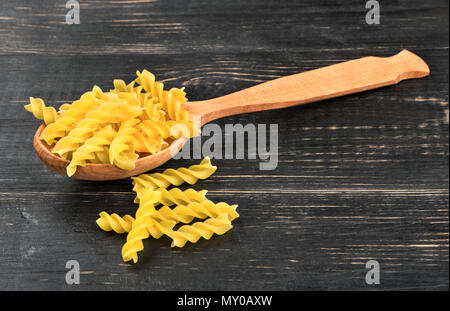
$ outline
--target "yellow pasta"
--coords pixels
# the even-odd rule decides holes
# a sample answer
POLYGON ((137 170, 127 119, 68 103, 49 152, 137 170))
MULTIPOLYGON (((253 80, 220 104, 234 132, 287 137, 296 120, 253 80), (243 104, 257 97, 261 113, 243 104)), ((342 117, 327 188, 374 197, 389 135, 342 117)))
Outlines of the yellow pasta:
POLYGON ((144 115, 146 120, 147 119, 154 121, 157 121, 164 120, 166 115, 166 114, 162 109, 162 105, 157 97, 152 97, 151 94, 147 93, 139 93, 141 104, 145 113, 144 115))
POLYGON ((133 142, 134 138, 133 136, 137 131, 136 125, 141 121, 137 119, 132 119, 124 122, 120 127, 117 135, 111 143, 109 150, 109 156, 110 164, 113 164, 122 169, 130 170, 134 168, 138 155, 135 151, 135 147, 133 142))
POLYGON ((134 187, 133 190, 138 194, 134 202, 138 202, 143 193, 149 189, 166 188, 170 185, 178 186, 185 182, 186 182, 192 185, 196 183, 200 179, 205 179, 212 175, 216 171, 217 167, 212 165, 209 157, 205 157, 199 164, 190 166, 189 168, 167 169, 162 173, 144 174, 132 178, 134 187))
MULTIPOLYGON (((127 236, 127 241, 124 245, 122 249, 122 254, 124 262, 131 260, 136 263, 138 259, 137 253, 143 249, 143 245, 142 240, 149 237, 147 229, 147 222, 151 221, 151 217, 156 211, 154 205, 161 201, 162 194, 161 191, 153 191, 148 193, 145 202, 141 202, 138 210, 136 213, 136 218, 132 225, 131 229, 127 236)), ((173 227, 175 224, 173 222, 173 227)))
POLYGON ((209 240, 214 234, 221 235, 230 230, 232 226, 227 214, 224 213, 214 218, 209 218, 202 222, 197 222, 191 225, 184 225, 177 230, 173 230, 172 221, 165 221, 161 222, 153 221, 151 225, 147 228, 150 235, 155 238, 159 238, 162 233, 173 239, 171 247, 183 247, 187 242, 196 243, 202 237, 209 240))
POLYGON ((111 141, 116 137, 117 133, 110 124, 103 129, 95 133, 93 137, 90 138, 73 153, 71 162, 69 164, 66 169, 69 177, 75 174, 77 166, 85 166, 88 160, 95 160, 96 152, 101 152, 104 150, 104 146, 111 144, 111 141))
MULTIPOLYGON (((237 205, 229 205, 223 202, 216 204, 208 200, 202 200, 199 202, 192 202, 187 205, 178 205, 172 211, 166 204, 158 210, 155 209, 155 204, 162 201, 162 191, 148 191, 140 203, 140 207, 136 213, 136 218, 131 227, 126 227, 130 230, 127 236, 127 240, 122 249, 122 255, 125 262, 131 260, 136 263, 138 259, 137 253, 143 250, 143 245, 142 240, 148 238, 149 234, 155 238, 159 238, 164 234, 174 239, 174 246, 182 247, 188 240, 194 243, 201 237, 209 239, 213 233, 222 234, 231 229, 230 221, 240 216, 236 211, 237 205), (212 217, 210 219, 220 218, 220 220, 207 221, 202 224, 198 223, 192 225, 192 228, 182 227, 177 231, 171 230, 178 222, 189 223, 195 218, 203 219, 208 217, 212 217), (223 223, 222 214, 226 216, 226 224, 223 223)), ((110 219, 116 223, 119 221, 118 219, 110 219)), ((168 201, 169 205, 174 201, 168 201)), ((122 219, 122 222, 126 222, 126 219, 122 219)), ((105 224, 101 224, 105 227, 109 229, 105 224)))
POLYGON ((61 156, 67 158, 66 154, 74 151, 100 128, 104 125, 110 123, 119 123, 123 120, 126 120, 139 115, 139 109, 128 105, 126 103, 109 101, 110 102, 105 102, 96 110, 89 111, 83 119, 65 136, 58 141, 51 151, 61 156))
POLYGON ((113 231, 120 234, 126 233, 130 231, 134 220, 133 216, 127 215, 121 217, 117 214, 114 213, 110 215, 106 212, 102 212, 99 214, 100 218, 98 218, 96 222, 101 229, 105 231, 113 231))
POLYGON ((132 127, 118 135, 109 143, 99 139, 90 142, 90 148, 85 147, 84 151, 89 150, 89 155, 85 154, 81 157, 81 151, 77 154, 77 158, 69 168, 71 176, 76 172, 76 161, 80 158, 83 165, 90 163, 109 163, 125 170, 130 170, 135 167, 135 163, 139 157, 157 153, 167 148, 176 139, 182 136, 189 138, 200 135, 200 128, 190 120, 188 111, 183 108, 183 104, 187 101, 186 94, 183 89, 173 88, 169 90, 164 90, 164 84, 156 81, 155 76, 146 69, 141 72, 137 71, 136 79, 127 84, 122 80, 117 79, 113 81, 114 88, 108 92, 104 92, 98 86, 94 86, 91 91, 86 92, 77 100, 72 103, 60 105, 58 112, 55 108, 45 106, 44 101, 38 98, 30 98, 30 104, 25 106, 26 110, 31 111, 36 118, 43 120, 46 125, 39 138, 44 141, 51 147, 51 151, 61 157, 72 161, 75 152, 89 139, 105 126, 110 125, 117 131, 127 121, 135 119, 139 121, 132 127), (98 147, 93 149, 92 142, 98 147))
POLYGON ((187 111, 181 108, 183 103, 187 102, 186 94, 182 89, 173 88, 168 91, 163 91, 161 101, 163 109, 168 113, 170 119, 176 121, 189 121, 189 115, 187 111))
POLYGON ((177 223, 181 222, 187 224, 191 222, 194 218, 203 219, 210 217, 213 218, 218 216, 224 213, 228 215, 228 219, 231 221, 239 217, 239 215, 236 211, 237 205, 230 205, 224 202, 220 202, 216 204, 209 200, 205 200, 200 202, 193 202, 186 205, 178 205, 173 209, 166 206, 161 207, 152 217, 160 222, 168 220, 173 221, 177 223))
MULTIPOLYGON (((163 83, 155 81, 155 76, 151 73, 144 69, 142 73, 137 70, 137 77, 136 82, 142 86, 146 92, 151 94, 152 100, 152 104, 155 105, 159 102, 162 106, 162 108, 168 115, 169 119, 176 121, 189 121, 189 113, 181 107, 183 103, 187 102, 186 93, 181 89, 173 88, 168 91, 163 90, 164 86, 163 83)), ((156 114, 151 114, 154 116, 156 114)))
MULTIPOLYGON (((149 222, 153 224, 154 221, 148 217, 142 217, 135 220, 133 223, 131 231, 128 233, 126 242, 122 248, 122 257, 124 262, 132 260, 135 264, 138 260, 137 252, 144 250, 143 244, 142 240, 149 238, 148 224, 149 222)), ((175 226, 175 222, 167 221, 159 225, 159 228, 163 227, 167 231, 171 230, 175 226)), ((163 235, 161 229, 159 232, 163 235)))
POLYGON ((27 111, 32 112, 34 116, 38 119, 43 120, 46 125, 50 124, 55 122, 58 117, 58 112, 57 114, 56 109, 50 106, 47 107, 44 102, 41 98, 36 98, 30 97, 29 100, 30 100, 30 104, 24 106, 27 111))
MULTIPOLYGON (((147 216, 158 222, 165 221, 172 221, 176 223, 183 223, 188 224, 195 218, 202 219, 218 217, 221 214, 225 213, 228 215, 228 219, 231 221, 239 217, 239 215, 236 211, 237 205, 230 205, 224 202, 220 202, 216 204, 209 200, 205 200, 200 202, 192 202, 186 205, 178 205, 173 209, 165 205, 160 208, 156 211, 152 208, 155 206, 150 206, 151 212, 145 207, 147 206, 140 207, 140 213, 135 214, 137 218, 145 214, 147 216)), ((122 220, 127 222, 130 220, 124 217, 122 220)), ((111 231, 111 229, 107 230, 100 226, 104 231, 111 231)), ((100 218, 105 218, 103 221, 107 221, 105 216, 100 218)), ((114 223, 120 220, 114 219, 114 223)), ((132 226, 128 226, 128 230, 130 230, 132 226)), ((130 222, 133 223, 134 219, 130 222)))
POLYGON ((150 189, 143 194, 140 204, 145 204, 149 202, 152 204, 160 204, 169 206, 176 205, 185 205, 194 202, 201 202, 206 200, 206 196, 207 190, 203 190, 197 191, 190 188, 183 191, 178 188, 175 188, 168 190, 164 188, 159 188, 155 190, 150 189), (160 192, 160 199, 156 201, 154 199, 155 195, 154 192, 160 192))
POLYGON ((115 213, 111 214, 101 212, 96 222, 103 231, 113 231, 119 233, 128 233, 125 243, 122 248, 122 257, 125 262, 129 261, 138 262, 138 253, 144 249, 143 240, 151 237, 158 239, 163 235, 167 235, 172 241, 172 247, 182 247, 188 242, 196 243, 200 238, 210 239, 213 234, 223 234, 232 228, 231 222, 240 216, 236 211, 237 205, 231 205, 224 202, 214 203, 206 198, 206 190, 197 191, 193 189, 182 190, 178 188, 165 189, 172 184, 176 185, 186 182, 193 184, 200 178, 204 179, 211 175, 216 169, 211 163, 209 158, 204 158, 200 164, 176 170, 169 169, 158 175, 152 174, 143 179, 134 179, 135 187, 139 182, 140 192, 139 207, 135 214, 135 218, 129 215, 121 217, 115 213), (185 224, 177 230, 173 229, 178 222, 185 224), (204 221, 190 224, 196 218, 204 221), (165 178, 157 178, 164 174, 167 174, 165 178), (159 203, 163 205, 158 208, 159 203))
MULTIPOLYGON (((142 240, 149 238, 149 233, 147 229, 149 222, 153 223, 152 215, 153 215, 155 211, 154 207, 150 205, 146 205, 145 209, 141 209, 141 214, 136 218, 132 225, 132 227, 127 236, 127 240, 122 249, 122 257, 125 262, 132 260, 135 264, 138 260, 137 252, 142 251, 144 247, 143 246, 142 240)), ((173 227, 177 223, 173 222, 166 222, 164 225, 173 227)))
POLYGON ((155 153, 163 149, 164 140, 170 137, 170 127, 166 121, 162 120, 158 121, 149 120, 145 120, 137 126, 138 130, 134 136, 135 140, 136 150, 138 152, 142 152, 155 153))
POLYGON ((56 139, 60 138, 66 135, 87 113, 99 105, 102 101, 99 99, 103 97, 103 92, 99 87, 95 86, 91 92, 88 92, 82 95, 80 99, 74 102, 68 107, 65 108, 63 115, 54 122, 45 127, 40 136, 40 139, 46 141, 47 144, 52 145, 56 139))
POLYGON ((105 164, 109 164, 109 147, 105 146, 104 146, 103 150, 98 152, 95 152, 95 159, 91 162, 96 163, 105 164))
POLYGON ((71 107, 71 104, 69 104, 65 103, 67 104, 62 104, 59 108, 58 114, 59 116, 63 116, 66 111, 71 107))
POLYGON ((124 81, 119 79, 115 79, 113 82, 114 86, 114 90, 111 90, 112 93, 116 93, 116 94, 121 92, 128 93, 134 92, 134 89, 135 81, 133 81, 127 85, 124 81))
MULTIPOLYGON (((140 207, 136 213, 137 218, 150 211, 152 213, 157 212, 154 208, 154 204, 162 204, 169 206, 176 204, 188 204, 192 202, 201 202, 207 199, 205 196, 207 192, 206 190, 196 191, 193 189, 188 189, 182 192, 178 187, 170 190, 162 189, 155 191, 148 191, 144 196, 140 204, 140 207)), ((132 216, 127 215, 122 218, 116 214, 116 216, 110 215, 102 211, 102 213, 97 221, 100 228, 106 231, 114 230, 115 232, 122 233, 124 229, 128 233, 131 229, 131 225, 134 221, 134 219, 128 218, 132 216)), ((162 214, 159 219, 166 219, 162 214)))
POLYGON ((161 101, 164 85, 164 84, 160 82, 156 82, 155 76, 147 70, 143 70, 142 73, 139 71, 136 72, 137 77, 136 82, 140 85, 142 86, 145 91, 145 92, 150 93, 152 97, 156 98, 160 101, 161 101))

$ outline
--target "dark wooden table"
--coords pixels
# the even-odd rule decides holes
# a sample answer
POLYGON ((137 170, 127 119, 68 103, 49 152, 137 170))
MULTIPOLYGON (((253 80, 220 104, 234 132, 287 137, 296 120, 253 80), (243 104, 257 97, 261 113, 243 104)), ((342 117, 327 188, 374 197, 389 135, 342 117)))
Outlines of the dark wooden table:
MULTIPOLYGON (((345 5, 322 1, 193 1, 169 0, 129 1, 81 0, 81 24, 67 25, 65 1, 35 1, 13 0, 0 3, 0 172, 0 290, 76 289, 95 290, 307 290, 315 289, 364 290, 378 289, 448 290, 449 269, 448 72, 448 1, 381 1, 381 21, 379 25, 365 24, 365 1, 345 1, 345 5), (259 171, 259 159, 228 160, 215 159, 218 170, 210 179, 197 183, 196 189, 208 189, 211 200, 239 203, 240 218, 228 234, 179 249, 170 249, 170 239, 146 240, 138 265, 123 264, 120 249, 126 237, 103 232, 97 228, 95 221, 100 211, 131 213, 135 210, 130 180, 91 182, 68 179, 50 172, 35 156, 31 138, 40 123, 22 108, 29 96, 40 97, 53 106, 72 101, 96 84, 105 89, 111 88, 114 77, 131 81, 136 70, 148 69, 169 86, 184 86, 191 100, 207 99, 242 89, 264 81, 368 55, 390 56, 406 48, 420 55, 431 67, 429 78, 407 81, 395 86, 300 107, 231 117, 215 122, 223 128, 225 124, 279 124, 279 163, 275 171, 259 171), (82 271, 80 285, 66 285, 67 260, 78 260, 82 271), (380 263, 381 285, 366 285, 366 262, 372 259, 380 263)), ((158 170, 194 164, 200 160, 172 160, 158 170)))

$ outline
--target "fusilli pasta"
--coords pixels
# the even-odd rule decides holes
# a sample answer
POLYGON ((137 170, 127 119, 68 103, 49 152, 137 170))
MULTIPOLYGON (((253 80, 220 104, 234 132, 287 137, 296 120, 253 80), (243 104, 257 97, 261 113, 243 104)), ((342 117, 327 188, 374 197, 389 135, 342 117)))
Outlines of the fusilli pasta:
POLYGON ((186 182, 192 185, 196 183, 200 179, 205 179, 212 175, 216 171, 217 167, 212 165, 209 157, 205 157, 199 164, 190 166, 189 168, 167 169, 162 173, 144 174, 132 178, 134 187, 133 189, 137 195, 135 202, 138 202, 144 191, 149 189, 166 188, 170 185, 178 186, 185 182, 186 182))
POLYGON ((48 125, 55 122, 58 117, 58 113, 57 113, 55 108, 50 106, 47 107, 44 102, 41 98, 36 98, 30 97, 29 100, 30 100, 30 104, 24 106, 26 110, 33 113, 33 114, 36 118, 44 121, 46 125, 48 125))
POLYGON ((162 233, 173 239, 171 247, 182 247, 189 241, 192 243, 196 243, 202 237, 209 240, 213 234, 221 235, 230 230, 232 226, 227 214, 224 213, 214 218, 209 218, 202 222, 197 222, 191 225, 185 225, 174 231, 172 226, 173 222, 169 221, 158 222, 154 221, 151 226, 148 227, 148 231, 151 236, 158 239, 162 233))
MULTIPOLYGON (((228 219, 231 221, 239 217, 239 215, 236 211, 237 205, 230 205, 224 202, 220 202, 216 204, 208 200, 199 202, 192 202, 186 205, 178 205, 173 209, 165 205, 155 211, 150 206, 151 212, 149 212, 149 209, 143 208, 140 213, 136 215, 137 218, 143 215, 150 217, 156 221, 173 221, 176 223, 180 223, 188 224, 195 218, 202 219, 218 217, 221 214, 225 213, 228 215, 228 219)), ((127 220, 124 215, 122 221, 130 222, 129 217, 127 220)), ((111 231, 111 229, 107 230, 100 226, 104 231, 111 231)), ((127 233, 132 228, 129 225, 127 233)), ((100 217, 106 219, 102 221, 109 221, 105 217, 100 217)), ((115 222, 119 221, 118 219, 114 219, 115 222)), ((131 219, 131 223, 135 222, 131 219)))
POLYGON ((129 170, 135 168, 135 162, 139 155, 135 151, 135 146, 133 143, 133 136, 137 131, 136 125, 141 121, 137 119, 131 119, 123 122, 119 129, 117 136, 113 139, 109 148, 109 156, 110 164, 113 164, 122 169, 129 170))
POLYGON ((52 145, 55 141, 55 140, 64 136, 91 110, 96 108, 101 102, 100 98, 102 98, 103 94, 102 90, 98 86, 94 86, 93 90, 82 95, 79 100, 76 101, 71 104, 70 107, 65 106, 63 115, 54 122, 45 127, 40 136, 40 139, 46 141, 47 145, 52 145))
MULTIPOLYGON (((155 80, 155 76, 146 70, 136 72, 137 78, 128 84, 124 81, 117 79, 113 81, 114 88, 108 92, 103 92, 98 86, 94 86, 92 90, 83 94, 79 99, 70 104, 64 104, 60 106, 58 112, 55 108, 46 106, 41 98, 30 98, 30 104, 24 108, 33 113, 36 118, 43 120, 46 126, 41 132, 40 139, 45 141, 51 148, 52 152, 65 159, 72 160, 74 153, 90 138, 98 131, 106 125, 111 125, 114 130, 119 130, 125 122, 134 119, 139 120, 138 124, 117 136, 110 143, 102 144, 103 150, 98 149, 84 159, 83 166, 89 163, 111 163, 124 170, 132 170, 138 157, 157 153, 166 148, 176 139, 182 136, 189 138, 200 135, 200 128, 190 120, 188 111, 182 108, 187 99, 184 90, 175 88, 164 90, 164 84, 155 80)), ((71 177, 75 173, 77 166, 74 161, 70 167, 71 177)), ((96 143, 101 143, 97 138, 96 143)))
POLYGON ((104 150, 104 146, 111 144, 111 141, 116 137, 117 133, 110 124, 103 129, 95 133, 93 137, 90 138, 73 153, 71 161, 67 167, 67 174, 69 177, 76 173, 76 166, 85 166, 88 160, 95 160, 96 154, 101 152, 104 150))

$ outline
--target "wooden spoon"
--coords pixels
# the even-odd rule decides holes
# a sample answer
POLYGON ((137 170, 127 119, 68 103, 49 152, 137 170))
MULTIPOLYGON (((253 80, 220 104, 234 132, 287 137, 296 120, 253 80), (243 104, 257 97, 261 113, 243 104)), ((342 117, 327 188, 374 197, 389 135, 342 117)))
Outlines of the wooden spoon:
MULTIPOLYGON (((188 110, 192 117, 201 117, 202 125, 219 118, 244 113, 289 107, 309 103, 395 84, 406 79, 420 78, 429 75, 430 70, 426 63, 418 56, 404 49, 399 53, 390 57, 366 57, 337 64, 269 81, 231 94, 208 100, 184 103, 184 108, 188 110)), ((74 178, 88 180, 113 180, 133 176, 153 169, 161 165, 173 157, 183 146, 187 139, 181 138, 172 143, 168 148, 156 154, 143 157, 137 160, 135 169, 127 171, 108 164, 88 164, 84 167, 78 167, 74 178)), ((39 127, 34 137, 34 146, 40 160, 53 171, 65 175, 69 161, 59 157, 51 152, 49 146, 39 139, 41 133, 45 125, 39 127)))

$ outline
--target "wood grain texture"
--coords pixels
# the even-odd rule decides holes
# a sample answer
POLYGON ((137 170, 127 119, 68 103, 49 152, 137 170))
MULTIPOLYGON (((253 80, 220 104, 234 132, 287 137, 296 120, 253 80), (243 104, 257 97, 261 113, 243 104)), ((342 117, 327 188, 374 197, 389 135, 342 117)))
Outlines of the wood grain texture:
POLYGON ((393 56, 387 57, 379 57, 369 56, 315 69, 276 79, 247 88, 224 96, 202 101, 185 103, 184 107, 195 117, 199 117, 202 125, 226 116, 233 116, 238 114, 291 107, 338 97, 370 90, 395 84, 406 79, 422 78, 429 75, 429 67, 421 58, 409 51, 404 50, 393 56))
MULTIPOLYGON (((194 1, 81 1, 81 25, 65 25, 65 2, 14 0, 0 3, 0 70, 3 82, 0 91, 0 232, 0 289, 143 290, 224 290, 228 289, 281 290, 338 289, 367 290, 379 289, 448 290, 448 220, 449 198, 448 150, 449 144, 448 111, 448 1, 394 1, 381 4, 381 25, 366 25, 364 3, 355 0, 336 5, 325 1, 194 1), (53 107, 72 100, 96 84, 108 90, 114 78, 131 80, 136 70, 149 69, 169 86, 185 86, 190 100, 214 98, 280 77, 370 55, 389 56, 406 48, 418 54, 430 65, 431 75, 424 79, 407 81, 394 86, 304 106, 242 115, 215 121, 223 128, 227 123, 279 124, 279 164, 275 171, 259 171, 259 161, 246 158, 255 150, 246 150, 245 160, 214 160, 219 169, 210 179, 199 182, 195 189, 206 188, 212 200, 239 204, 240 218, 228 234, 181 249, 171 249, 169 239, 147 240, 137 266, 123 264, 119 253, 125 237, 99 231, 94 221, 100 211, 130 213, 135 209, 130 181, 96 182, 71 180, 51 172, 36 158, 32 143, 33 135, 39 124, 23 107, 29 96, 42 97, 53 107), (69 286, 65 282, 65 262, 71 259, 78 260, 82 269, 81 284, 69 286), (365 284, 365 261, 377 259, 381 266, 381 285, 371 286, 365 284)), ((187 166, 199 160, 172 160, 156 171, 170 167, 187 166)))

